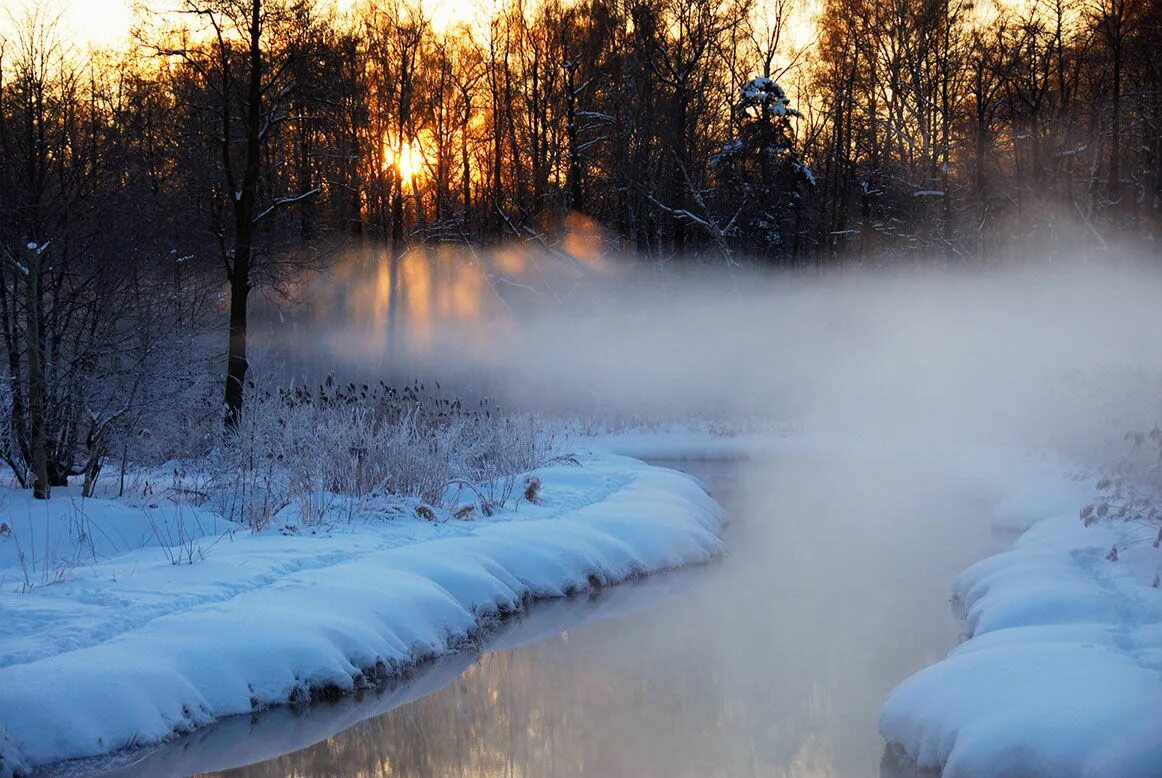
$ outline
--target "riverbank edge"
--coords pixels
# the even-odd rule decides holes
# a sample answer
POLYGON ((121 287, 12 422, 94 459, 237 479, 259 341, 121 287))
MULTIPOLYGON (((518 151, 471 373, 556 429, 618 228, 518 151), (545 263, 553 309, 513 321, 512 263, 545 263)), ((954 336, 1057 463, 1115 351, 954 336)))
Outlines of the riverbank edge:
POLYGON ((1010 550, 984 558, 963 571, 953 583, 949 606, 964 630, 963 640, 943 659, 906 679, 887 696, 878 723, 886 744, 885 758, 913 768, 918 776, 989 778, 1016 774, 1060 778, 1109 776, 1156 778, 1162 775, 1162 728, 1149 713, 1162 707, 1162 592, 1154 585, 1161 558, 1152 541, 1156 528, 1118 521, 1085 527, 1078 515, 1085 502, 1075 483, 1063 479, 1057 494, 1023 496, 1017 513, 1000 511, 994 525, 1004 533, 1019 529, 1010 550))
MULTIPOLYGON (((578 506, 568 515, 546 520, 555 523, 598 523, 609 544, 587 557, 568 543, 556 544, 572 555, 571 567, 562 571, 563 576, 545 578, 510 576, 518 584, 507 601, 496 601, 494 592, 484 591, 472 601, 462 603, 471 621, 446 630, 439 645, 412 644, 404 657, 377 656, 374 662, 361 661, 355 654, 344 657, 355 671, 348 676, 349 684, 334 678, 325 681, 296 683, 284 697, 251 696, 247 710, 180 707, 188 715, 169 722, 166 732, 156 736, 122 735, 122 743, 101 736, 90 749, 64 749, 48 758, 42 744, 31 751, 12 722, 30 711, 16 706, 0 713, 0 776, 43 774, 52 767, 81 758, 112 754, 157 744, 231 716, 280 705, 304 704, 366 690, 405 674, 423 662, 473 646, 502 624, 502 620, 524 612, 533 603, 612 585, 655 573, 703 563, 726 551, 719 534, 724 520, 722 509, 693 477, 624 457, 598 453, 583 457, 582 464, 628 480, 599 500, 578 506), (650 517, 640 513, 653 497, 656 504, 650 517)), ((542 555, 552 551, 553 539, 517 538, 530 544, 529 553, 542 555)), ((512 562, 485 554, 477 559, 480 569, 512 562)), ((487 523, 487 528, 502 534, 505 527, 529 528, 527 522, 487 523)), ((40 676, 50 675, 56 656, 38 662, 40 676)), ((552 473, 540 473, 546 493, 556 487, 552 473)), ((2 675, 22 666, 16 665, 0 670, 0 691, 5 688, 2 675)), ((114 678, 105 678, 106 690, 121 686, 114 678)), ((592 544, 596 537, 588 533, 584 541, 592 544)), ((75 710, 70 719, 80 718, 75 710)))

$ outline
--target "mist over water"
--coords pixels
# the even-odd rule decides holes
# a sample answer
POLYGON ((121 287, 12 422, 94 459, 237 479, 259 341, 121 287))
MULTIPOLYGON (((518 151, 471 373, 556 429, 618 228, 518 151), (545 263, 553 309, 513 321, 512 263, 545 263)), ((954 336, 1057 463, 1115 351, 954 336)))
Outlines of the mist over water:
MULTIPOLYGON (((589 260, 515 248, 496 252, 414 251, 395 266, 374 252, 346 259, 334 273, 303 285, 305 305, 281 321, 272 318, 261 342, 266 363, 313 380, 332 372, 338 380, 442 380, 448 393, 487 393, 509 406, 612 430, 642 421, 678 426, 691 421, 767 435, 764 454, 742 462, 667 462, 703 477, 729 511, 728 558, 696 572, 690 593, 631 615, 590 622, 543 642, 487 656, 442 690, 304 751, 247 769, 242 775, 325 774, 336 765, 370 774, 898 776, 883 754, 875 719, 886 694, 908 675, 943 656, 959 636, 948 602, 952 579, 967 565, 1006 546, 993 523, 1042 477, 1071 477, 1082 496, 1098 470, 1121 453, 1125 431, 1151 428, 1162 416, 1161 274, 1146 257, 1126 254, 980 268, 934 266, 786 274, 745 268, 649 266, 634 260, 589 260), (461 735, 435 743, 426 733, 449 730, 461 735)), ((584 450, 590 443, 578 438, 564 440, 565 450, 584 450)))
POLYGON ((1151 426, 1158 416, 1162 274, 1144 257, 1112 254, 984 268, 935 266, 797 273, 674 263, 659 266, 582 251, 552 254, 517 246, 485 252, 449 247, 407 254, 395 264, 377 251, 350 256, 329 273, 303 284, 300 308, 259 328, 257 365, 314 380, 333 372, 338 380, 442 380, 460 392, 498 394, 506 403, 564 416, 664 420, 767 420, 846 439, 857 436, 882 446, 902 440, 925 445, 991 443, 1060 448, 1076 456, 1119 440, 1128 429, 1151 426))

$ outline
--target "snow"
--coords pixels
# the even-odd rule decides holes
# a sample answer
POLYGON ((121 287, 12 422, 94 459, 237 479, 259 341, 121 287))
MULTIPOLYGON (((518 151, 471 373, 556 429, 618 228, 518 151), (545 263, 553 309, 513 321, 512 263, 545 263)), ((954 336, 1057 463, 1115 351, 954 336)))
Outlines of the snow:
POLYGON ((740 89, 736 109, 745 109, 751 107, 758 107, 762 110, 781 117, 786 116, 800 116, 799 112, 789 107, 790 101, 786 96, 784 89, 770 77, 758 76, 744 83, 740 89))
POLYGON ((374 694, 348 695, 326 705, 312 707, 308 716, 289 706, 279 706, 256 716, 233 716, 147 751, 135 750, 61 765, 60 774, 82 774, 121 775, 116 768, 132 762, 131 775, 168 776, 178 777, 242 767, 305 748, 385 712, 427 696, 456 680, 480 655, 502 651, 545 640, 590 621, 636 612, 688 594, 699 578, 659 575, 578 597, 546 600, 516 619, 507 620, 483 640, 478 651, 463 651, 447 654, 419 665, 402 678, 376 689, 374 694))
POLYGON ((728 141, 711 157, 711 165, 717 167, 724 163, 729 161, 743 150, 744 146, 743 142, 739 139, 735 138, 728 141))
POLYGON ((0 772, 156 743, 230 715, 306 697, 312 689, 353 690, 366 682, 365 672, 396 672, 427 657, 445 655, 533 597, 554 597, 648 572, 703 562, 724 550, 718 533, 722 511, 693 478, 611 453, 580 456, 580 466, 562 464, 537 471, 542 484, 537 504, 521 503, 488 519, 428 521, 406 514, 390 520, 354 520, 311 530, 286 526, 251 535, 207 513, 163 502, 136 509, 118 501, 59 498, 40 504, 11 489, 4 492, 7 531, 0 531, 0 610, 0 772), (161 541, 177 537, 192 564, 171 564, 176 552, 161 541), (47 560, 26 573, 30 558, 47 560))
MULTIPOLYGON (((453 651, 485 633, 501 643, 534 637, 496 622, 498 616, 522 608, 530 598, 552 598, 647 572, 701 562, 722 551, 720 509, 691 477, 632 459, 743 459, 875 446, 876 441, 830 440, 777 430, 751 435, 663 427, 573 438, 581 466, 563 464, 538 471, 542 486, 538 504, 520 503, 488 519, 423 521, 404 505, 382 506, 377 520, 342 521, 317 529, 285 526, 253 535, 205 511, 148 498, 138 507, 111 500, 81 500, 66 489, 46 506, 11 488, 0 496, 0 772, 168 741, 187 731, 217 744, 227 767, 249 726, 207 726, 225 717, 308 697, 311 689, 354 690, 367 681, 365 672, 394 673, 429 657, 447 658, 430 666, 431 680, 383 700, 394 705, 454 678, 461 665, 453 651)), ((1162 555, 1152 544, 1155 528, 1124 522, 1083 526, 1077 512, 1092 496, 1092 483, 1063 460, 964 445, 946 459, 948 466, 997 489, 989 521, 1016 540, 1010 551, 982 560, 955 579, 952 603, 970 639, 893 690, 881 711, 880 732, 906 759, 951 778, 962 776, 1162 776, 1162 591, 1152 586, 1162 555)), ((375 711, 342 704, 335 717, 304 724, 275 715, 272 754, 289 738, 310 742, 375 711)), ((159 771, 181 771, 180 741, 157 754, 159 771)), ((562 601, 561 625, 576 617, 567 601, 562 601)))
POLYGON ((809 185, 813 186, 817 185, 817 179, 813 170, 805 163, 799 162, 792 163, 797 171, 802 173, 809 185))
POLYGON ((1162 651, 1162 592, 1152 585, 1162 557, 1150 542, 1156 531, 1136 523, 1106 523, 1084 528, 1077 514, 1084 501, 1074 480, 1040 478, 998 506, 996 524, 1025 530, 1012 550, 983 560, 962 573, 954 582, 954 604, 970 637, 940 662, 913 675, 892 692, 881 711, 881 734, 923 769, 943 769, 946 778, 965 776, 1162 776, 1162 651), (1120 548, 1117 562, 1106 558, 1115 544, 1120 548))

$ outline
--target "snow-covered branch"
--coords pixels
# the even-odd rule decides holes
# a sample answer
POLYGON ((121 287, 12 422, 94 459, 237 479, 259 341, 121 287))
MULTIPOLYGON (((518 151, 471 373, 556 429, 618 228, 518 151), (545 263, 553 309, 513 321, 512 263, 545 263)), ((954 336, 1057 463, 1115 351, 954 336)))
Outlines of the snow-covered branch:
POLYGON ((252 222, 256 224, 270 215, 279 208, 302 202, 316 196, 322 192, 319 188, 314 188, 296 196, 281 198, 277 199, 255 217, 252 222))

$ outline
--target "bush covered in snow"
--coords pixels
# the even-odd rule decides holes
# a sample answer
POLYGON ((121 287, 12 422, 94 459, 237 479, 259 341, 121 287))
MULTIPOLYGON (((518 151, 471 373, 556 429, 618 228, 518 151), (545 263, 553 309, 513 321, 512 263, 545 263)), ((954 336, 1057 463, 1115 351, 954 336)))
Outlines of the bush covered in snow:
MULTIPOLYGON (((1157 533, 1153 538, 1154 547, 1162 546, 1162 429, 1156 426, 1148 433, 1130 432, 1125 435, 1127 449, 1110 472, 1097 483, 1099 499, 1081 509, 1080 516, 1086 527, 1104 521, 1135 522, 1157 528, 1157 533)), ((1119 548, 1115 546, 1109 551, 1109 557, 1113 562, 1118 559, 1119 548)), ((1159 586, 1162 580, 1156 575, 1154 585, 1159 586)))
POLYGON ((213 446, 208 456, 167 465, 172 471, 171 495, 191 500, 257 530, 269 526, 276 515, 289 508, 294 521, 308 524, 351 517, 376 499, 404 495, 430 507, 448 504, 460 515, 489 514, 514 494, 517 475, 547 461, 553 440, 533 416, 504 413, 486 398, 473 403, 443 396, 438 384, 431 388, 420 382, 398 389, 384 383, 341 385, 329 378, 322 386, 267 389, 250 385, 246 414, 237 429, 215 426, 213 446))

